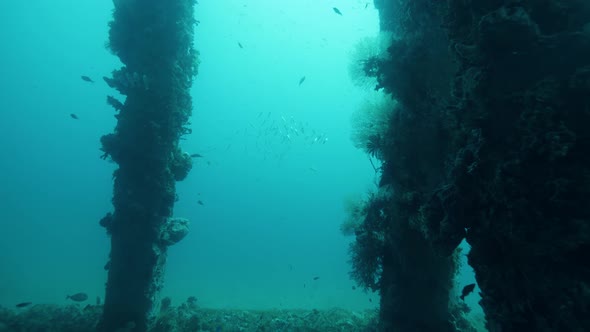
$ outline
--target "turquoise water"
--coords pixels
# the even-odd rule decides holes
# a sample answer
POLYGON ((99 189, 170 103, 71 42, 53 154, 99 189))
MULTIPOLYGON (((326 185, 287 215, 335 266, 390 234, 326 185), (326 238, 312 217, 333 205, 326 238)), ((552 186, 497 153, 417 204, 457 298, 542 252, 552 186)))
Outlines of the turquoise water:
MULTIPOLYGON (((370 1, 202 1, 197 6, 196 48, 201 51, 201 65, 192 90, 195 108, 192 120, 193 133, 182 144, 187 153, 201 153, 187 179, 179 184, 175 216, 191 219, 191 233, 169 251, 165 288, 162 293, 177 303, 195 295, 200 306, 220 308, 344 308, 356 310, 378 307, 378 296, 355 289, 348 275, 348 239, 339 232, 339 225, 347 216, 342 202, 374 188, 374 171, 364 153, 354 148, 351 139, 351 116, 368 93, 354 86, 347 72, 358 40, 378 35, 378 16, 370 1), (344 15, 340 16, 332 12, 336 5, 344 15), (290 129, 275 130, 276 125, 290 129)), ((25 2, 1 2, 0 11, 7 14, 0 23, 1 57, 0 98, 0 226, 0 305, 11 307, 20 302, 65 303, 66 295, 82 291, 103 298, 109 239, 97 222, 111 209, 112 175, 115 165, 100 159, 99 138, 114 129, 113 111, 105 102, 106 96, 116 94, 100 79, 121 65, 105 48, 112 4, 107 1, 32 0, 25 2), (82 82, 80 75, 90 76, 96 83, 82 82)), ((466 269, 460 276, 459 289, 474 278, 466 269)), ((467 302, 475 307, 477 296, 470 296, 467 302)))
MULTIPOLYGON (((340 234, 339 226, 346 216, 342 202, 348 196, 361 194, 373 187, 374 173, 365 155, 350 142, 351 116, 365 93, 354 86, 348 76, 349 54, 358 39, 378 32, 377 12, 364 1, 249 1, 202 1, 197 6, 196 48, 201 51, 201 66, 192 90, 195 108, 192 123, 193 133, 182 143, 187 152, 201 154, 188 178, 179 184, 175 216, 191 219, 191 234, 170 250, 165 288, 161 294, 179 302, 194 294, 203 307, 265 308, 338 307, 359 309, 378 306, 378 296, 352 289, 347 254, 349 239, 340 234), (299 134, 269 133, 271 121, 296 127, 299 134), (344 13, 341 17, 332 11, 335 5, 344 13)), ((100 159, 99 137, 114 130, 113 110, 104 102, 107 95, 115 93, 101 79, 121 64, 105 48, 112 5, 109 1, 32 0, 25 2, 1 2, 0 9, 4 14, 1 24, 0 132, 2 156, 0 167, 0 305, 12 306, 17 302, 64 303, 65 295, 82 291, 103 298, 109 240, 97 221, 111 209, 112 172, 116 166, 100 159), (81 74, 95 79, 93 84, 80 80, 81 74)))

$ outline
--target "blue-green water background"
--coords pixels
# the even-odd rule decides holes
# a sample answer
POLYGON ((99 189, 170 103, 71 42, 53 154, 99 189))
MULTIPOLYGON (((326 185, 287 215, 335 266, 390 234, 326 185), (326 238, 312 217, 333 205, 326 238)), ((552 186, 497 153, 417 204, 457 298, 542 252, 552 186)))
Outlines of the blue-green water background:
MULTIPOLYGON (((344 1, 202 0, 197 7, 196 47, 201 53, 201 65, 191 93, 194 99, 193 132, 182 144, 185 151, 201 154, 188 178, 179 184, 175 216, 191 219, 191 234, 170 250, 163 294, 178 302, 193 294, 205 307, 270 308, 317 308, 340 307, 358 310, 378 306, 378 296, 352 289, 347 252, 350 239, 340 234, 339 225, 347 216, 342 204, 345 197, 361 195, 374 187, 374 172, 364 153, 354 148, 351 139, 351 115, 362 101, 365 92, 353 85, 348 75, 351 51, 359 39, 378 34, 378 15, 370 1, 344 1), (329 138, 325 144, 311 144, 301 137, 272 136, 265 131, 264 117, 280 122, 283 118, 329 138), (331 7, 338 7, 344 15, 336 15, 331 7), (298 82, 303 75, 307 78, 299 87, 298 82)), ((112 5, 110 1, 34 0, 23 2, 0 2, 1 75, 0 80, 0 305, 13 306, 16 302, 63 303, 66 294, 82 291, 103 298, 109 240, 97 221, 111 209, 112 175, 115 166, 100 159, 99 138, 114 129, 113 110, 104 102, 107 95, 115 93, 100 79, 121 65, 105 48, 112 5), (79 75, 88 75, 97 82, 93 84, 82 81, 79 75), (79 120, 70 119, 69 113, 77 113, 79 120)))

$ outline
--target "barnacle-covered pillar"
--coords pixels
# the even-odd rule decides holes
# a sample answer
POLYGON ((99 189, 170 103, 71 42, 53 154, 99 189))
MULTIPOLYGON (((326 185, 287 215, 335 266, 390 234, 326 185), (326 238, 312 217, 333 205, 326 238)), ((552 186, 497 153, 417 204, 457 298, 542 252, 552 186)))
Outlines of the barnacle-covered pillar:
POLYGON ((190 131, 187 127, 192 108, 189 90, 197 70, 197 53, 193 47, 194 11, 194 0, 114 0, 113 20, 109 24, 109 48, 123 62, 123 67, 113 72, 111 77, 104 78, 108 85, 125 97, 124 102, 110 95, 106 101, 115 108, 118 121, 114 132, 101 138, 103 157, 112 159, 119 167, 114 173, 114 211, 103 218, 101 224, 111 236, 110 260, 105 267, 109 270, 103 317, 98 327, 99 331, 115 331, 123 327, 128 331, 147 331, 151 311, 158 292, 161 288, 167 247, 183 238, 188 230, 188 220, 172 217, 174 203, 176 199, 175 182, 185 178, 192 167, 190 156, 180 151, 179 138, 190 131))
MULTIPOLYGON (((590 271, 587 260, 590 244, 590 172, 590 132, 587 127, 590 118, 590 1, 496 1, 462 0, 432 1, 423 0, 401 1, 375 0, 384 28, 396 29, 397 38, 389 49, 390 59, 379 63, 377 75, 381 88, 393 95, 399 104, 390 121, 389 132, 370 143, 380 145, 379 154, 383 161, 381 183, 393 187, 392 203, 378 205, 382 214, 368 214, 362 227, 358 229, 355 251, 361 277, 378 275, 382 297, 381 317, 385 331, 440 331, 465 330, 457 319, 465 305, 450 298, 449 315, 442 312, 442 299, 449 298, 444 289, 447 264, 432 253, 445 258, 465 237, 472 248, 468 257, 476 275, 489 330, 493 332, 530 331, 590 331, 590 271), (412 315, 412 305, 427 298, 416 285, 421 270, 436 278, 422 278, 437 295, 420 315, 429 318, 452 318, 451 324, 425 326, 412 315), (432 251, 420 244, 426 240, 432 251)), ((376 206, 374 199, 368 206, 369 213, 376 206)))
POLYGON ((460 66, 455 79, 454 106, 449 114, 457 123, 457 151, 446 196, 441 194, 441 205, 446 207, 447 220, 467 229, 467 240, 472 246, 468 262, 474 269, 481 292, 481 304, 486 314, 488 329, 493 332, 534 331, 590 331, 590 269, 588 263, 590 248, 590 130, 590 1, 506 1, 448 0, 447 23, 453 52, 460 66))
POLYGON ((461 236, 436 242, 424 230, 429 216, 420 208, 430 200, 430 195, 445 186, 445 166, 451 138, 443 119, 445 107, 448 103, 455 66, 449 53, 446 32, 441 26, 444 3, 438 1, 420 0, 382 1, 374 1, 380 12, 382 30, 391 30, 393 36, 386 54, 364 61, 365 72, 378 78, 377 90, 381 90, 392 103, 388 112, 374 112, 386 118, 382 119, 375 118, 376 124, 365 128, 371 132, 367 137, 365 149, 382 161, 379 193, 370 197, 365 206, 366 217, 355 230, 356 240, 352 246, 353 277, 363 285, 381 293, 379 332, 401 331, 424 332, 428 331, 455 332, 460 324, 469 327, 459 316, 464 311, 451 294, 456 266, 455 249, 461 241, 461 236), (381 132, 372 132, 379 127, 381 132))

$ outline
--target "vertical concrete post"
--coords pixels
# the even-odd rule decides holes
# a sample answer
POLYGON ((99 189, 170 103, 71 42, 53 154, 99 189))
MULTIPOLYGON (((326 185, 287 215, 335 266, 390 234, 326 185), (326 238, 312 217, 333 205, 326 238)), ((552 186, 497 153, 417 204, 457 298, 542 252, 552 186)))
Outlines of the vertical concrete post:
POLYGON ((118 121, 114 132, 101 138, 104 159, 112 159, 118 166, 113 175, 114 182, 113 211, 100 221, 111 238, 110 260, 105 267, 108 271, 104 313, 98 329, 102 331, 113 331, 122 328, 132 331, 147 331, 150 321, 150 315, 157 295, 162 286, 167 247, 183 238, 188 231, 188 220, 172 217, 174 203, 176 199, 175 182, 184 179, 192 167, 190 155, 181 152, 178 139, 191 132, 188 126, 192 105, 189 89, 197 72, 197 51, 193 48, 194 12, 195 0, 114 0, 113 19, 110 23, 108 48, 119 58, 123 66, 104 79, 109 86, 117 90, 124 98, 109 96, 106 102, 114 107, 118 121))

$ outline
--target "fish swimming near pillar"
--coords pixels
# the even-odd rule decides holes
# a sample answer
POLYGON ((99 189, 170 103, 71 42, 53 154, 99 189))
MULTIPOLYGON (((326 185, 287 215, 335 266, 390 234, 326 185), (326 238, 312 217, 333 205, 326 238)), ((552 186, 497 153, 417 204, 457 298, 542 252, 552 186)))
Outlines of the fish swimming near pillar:
POLYGON ((475 283, 474 283, 466 285, 464 288, 463 288, 461 296, 460 295, 461 300, 465 300, 463 299, 472 292, 474 292, 473 291, 475 287, 475 283))
POLYGON ((88 295, 85 293, 77 293, 75 294, 66 296, 66 300, 69 299, 76 302, 83 302, 87 300, 88 299, 88 295))

